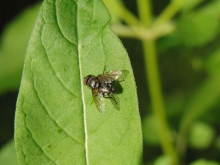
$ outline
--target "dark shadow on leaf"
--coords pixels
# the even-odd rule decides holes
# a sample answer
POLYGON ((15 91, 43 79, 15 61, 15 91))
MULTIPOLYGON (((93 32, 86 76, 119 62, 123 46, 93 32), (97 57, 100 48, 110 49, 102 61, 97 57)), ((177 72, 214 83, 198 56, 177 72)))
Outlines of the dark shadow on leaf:
POLYGON ((114 92, 115 94, 119 94, 123 92, 123 89, 119 81, 116 81, 112 82, 112 84, 115 90, 114 92))

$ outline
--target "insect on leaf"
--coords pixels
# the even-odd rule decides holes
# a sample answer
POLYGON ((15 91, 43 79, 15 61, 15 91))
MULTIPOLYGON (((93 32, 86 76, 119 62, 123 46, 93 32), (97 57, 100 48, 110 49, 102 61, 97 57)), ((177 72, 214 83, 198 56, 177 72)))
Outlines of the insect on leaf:
POLYGON ((105 105, 104 98, 102 95, 103 94, 97 93, 92 92, 94 93, 92 93, 94 101, 98 110, 102 113, 104 112, 105 105))
POLYGON ((106 8, 101 0, 45 0, 42 5, 37 18, 27 50, 21 85, 17 102, 15 125, 15 141, 18 159, 19 163, 23 165, 49 164, 70 165, 70 164, 91 165, 115 164, 126 165, 130 164, 135 165, 142 163, 142 137, 136 90, 133 74, 129 58, 119 39, 112 31, 109 26, 110 16, 106 8), (88 75, 97 75, 102 74, 105 65, 111 70, 120 70, 127 69, 129 73, 125 81, 119 83, 124 91, 116 96, 120 99, 120 111, 117 110, 108 98, 104 98, 105 106, 104 114, 99 112, 95 104, 89 104, 93 98, 91 90, 83 84, 83 78, 88 75))

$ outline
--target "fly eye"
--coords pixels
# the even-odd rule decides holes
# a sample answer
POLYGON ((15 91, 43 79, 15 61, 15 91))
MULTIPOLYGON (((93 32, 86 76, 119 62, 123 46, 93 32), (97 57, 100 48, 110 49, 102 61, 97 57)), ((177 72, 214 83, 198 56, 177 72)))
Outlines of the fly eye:
POLYGON ((89 75, 85 77, 84 77, 83 81, 84 85, 87 85, 88 81, 91 76, 89 75))

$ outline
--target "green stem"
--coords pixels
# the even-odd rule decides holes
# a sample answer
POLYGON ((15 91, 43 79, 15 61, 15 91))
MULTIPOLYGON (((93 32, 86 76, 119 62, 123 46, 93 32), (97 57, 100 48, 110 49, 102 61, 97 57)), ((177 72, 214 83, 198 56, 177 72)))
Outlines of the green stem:
MULTIPOLYGON (((177 165, 178 163, 178 158, 176 153, 174 147, 171 142, 171 138, 170 131, 166 117, 163 99, 161 89, 159 74, 157 62, 157 55, 155 43, 155 40, 151 39, 153 40, 145 40, 142 42, 143 46, 144 55, 145 61, 145 69, 147 74, 148 80, 148 84, 154 112, 158 125, 158 129, 162 148, 165 154, 166 155, 172 160, 173 164, 177 165)), ((149 29, 152 24, 152 20, 151 7, 150 0, 137 0, 140 18, 145 27, 149 29)))
POLYGON ((162 148, 165 154, 166 155, 172 160, 173 164, 177 165, 178 163, 178 158, 173 145, 171 142, 171 137, 170 131, 166 117, 163 99, 161 89, 159 74, 157 63, 156 51, 155 46, 155 42, 153 41, 143 41, 143 46, 145 57, 145 61, 146 71, 148 78, 148 84, 154 112, 158 125, 158 129, 162 148))
POLYGON ((121 24, 121 25, 114 26, 111 28, 115 28, 113 30, 119 35, 123 37, 129 37, 136 38, 142 40, 146 40, 154 38, 158 38, 167 34, 173 31, 175 27, 173 23, 167 23, 162 26, 158 27, 159 28, 148 29, 144 26, 142 22, 141 22, 122 4, 117 0, 103 0, 103 1, 106 5, 111 13, 114 13, 118 18, 122 20, 128 25, 127 27, 121 24))
POLYGON ((117 0, 103 0, 103 1, 108 7, 110 11, 117 15, 118 18, 122 20, 127 24, 129 25, 132 30, 133 30, 137 37, 138 38, 142 38, 142 32, 147 30, 139 20, 123 5, 117 0))
POLYGON ((157 18, 154 22, 153 25, 153 27, 161 26, 161 25, 170 20, 171 20, 171 19, 180 9, 184 4, 185 0, 172 0, 172 1, 166 8, 157 18))
POLYGON ((117 0, 103 0, 103 1, 106 5, 107 7, 108 5, 109 10, 116 14, 117 16, 118 17, 128 24, 128 25, 133 26, 139 26, 137 25, 141 26, 141 24, 139 20, 126 8, 117 0))

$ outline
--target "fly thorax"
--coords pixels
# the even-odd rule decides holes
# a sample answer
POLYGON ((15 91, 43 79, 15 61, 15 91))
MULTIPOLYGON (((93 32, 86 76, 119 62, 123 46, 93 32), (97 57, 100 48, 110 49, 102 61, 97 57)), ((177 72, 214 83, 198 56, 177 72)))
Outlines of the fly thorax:
POLYGON ((105 83, 101 83, 99 87, 99 93, 101 93, 105 96, 107 96, 113 94, 114 90, 114 89, 111 84, 112 83, 108 83, 104 82, 105 83))
POLYGON ((88 79, 86 85, 92 89, 98 88, 99 86, 99 82, 96 77, 91 75, 88 79))

